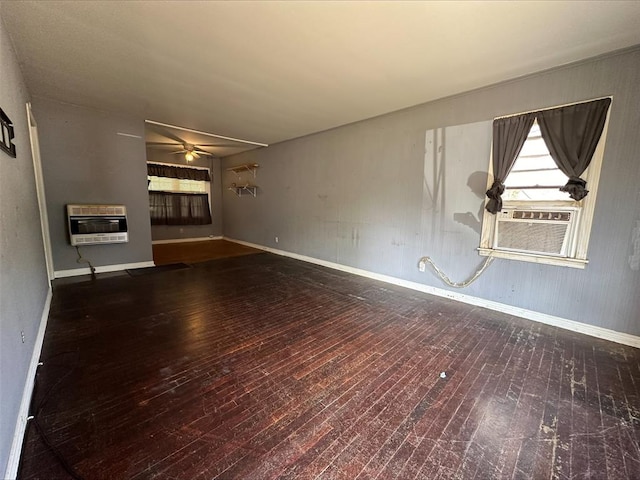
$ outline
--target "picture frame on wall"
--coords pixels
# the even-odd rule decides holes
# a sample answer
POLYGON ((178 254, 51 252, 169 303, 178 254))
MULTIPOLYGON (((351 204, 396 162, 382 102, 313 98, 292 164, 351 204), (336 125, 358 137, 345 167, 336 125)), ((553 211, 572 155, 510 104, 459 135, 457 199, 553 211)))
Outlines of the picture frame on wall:
POLYGON ((16 148, 13 143, 14 135, 14 131, 13 124, 10 119, 1 108, 0 110, 0 148, 6 153, 11 156, 15 158, 16 156, 16 148))

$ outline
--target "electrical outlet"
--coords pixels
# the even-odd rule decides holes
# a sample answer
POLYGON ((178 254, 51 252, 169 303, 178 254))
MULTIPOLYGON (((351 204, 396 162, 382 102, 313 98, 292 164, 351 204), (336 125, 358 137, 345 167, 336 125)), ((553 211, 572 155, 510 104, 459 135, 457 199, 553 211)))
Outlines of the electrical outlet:
POLYGON ((25 342, 25 336, 24 331, 19 332, 21 333, 21 338, 23 345, 25 342))
POLYGON ((279 239, 277 235, 275 238, 275 243, 278 243, 279 241, 279 239))
POLYGON ((419 262, 419 271, 421 272, 425 272, 426 266, 425 262, 424 261, 420 261, 422 262, 419 262))

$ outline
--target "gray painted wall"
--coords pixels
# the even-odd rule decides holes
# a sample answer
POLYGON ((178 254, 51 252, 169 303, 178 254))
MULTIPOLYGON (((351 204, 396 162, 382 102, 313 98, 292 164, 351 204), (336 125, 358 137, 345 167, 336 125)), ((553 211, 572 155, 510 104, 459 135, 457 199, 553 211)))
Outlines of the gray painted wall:
POLYGON ((202 157, 191 162, 187 162, 182 155, 174 155, 156 150, 147 149, 147 161, 154 162, 169 163, 184 166, 188 166, 209 167, 211 176, 211 195, 210 200, 211 206, 212 224, 208 225, 174 226, 155 225, 151 227, 152 240, 164 240, 198 238, 213 236, 221 236, 223 224, 222 219, 222 194, 221 190, 222 184, 220 172, 220 158, 212 158, 209 159, 202 157))
POLYGON ((29 98, 18 64, 3 23, 0 20, 0 106, 14 123, 17 158, 13 158, 0 151, 0 406, 0 478, 4 478, 4 473, 7 463, 29 366, 49 287, 47 277, 30 145, 25 105, 29 98), (24 344, 21 339, 21 330, 25 336, 24 344))
POLYGON ((54 265, 56 271, 69 269, 86 268, 86 264, 78 264, 76 249, 69 244, 65 206, 70 203, 89 204, 124 204, 127 208, 129 235, 129 242, 124 244, 96 245, 80 247, 81 254, 95 266, 103 266, 152 261, 151 234, 149 214, 143 120, 34 97, 33 106, 38 123, 47 201, 54 265), (117 133, 123 133, 140 137, 122 136, 117 133))
MULTIPOLYGON (((488 123, 497 116, 559 105, 609 95, 614 97, 589 251, 589 265, 583 270, 497 259, 478 281, 462 292, 473 296, 640 336, 640 271, 631 268, 632 238, 640 217, 640 136, 637 129, 640 122, 640 49, 631 50, 452 97, 224 159, 222 168, 253 161, 260 164, 256 182, 260 187, 258 198, 238 197, 223 187, 224 234, 229 237, 442 288, 448 289, 432 272, 420 273, 417 268, 418 258, 429 254, 455 282, 468 278, 483 261, 474 250, 479 244, 478 219, 482 186, 488 168, 489 144, 488 123), (436 192, 434 165, 425 160, 425 133, 440 128, 444 136, 443 181, 436 192)), ((228 172, 223 172, 224 187, 233 181, 228 172)))

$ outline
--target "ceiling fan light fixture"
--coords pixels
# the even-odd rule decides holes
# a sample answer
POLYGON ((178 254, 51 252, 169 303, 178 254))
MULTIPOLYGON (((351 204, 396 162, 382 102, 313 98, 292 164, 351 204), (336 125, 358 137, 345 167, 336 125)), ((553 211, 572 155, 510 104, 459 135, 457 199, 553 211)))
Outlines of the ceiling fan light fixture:
POLYGON ((191 151, 187 151, 185 155, 185 159, 188 161, 192 161, 194 158, 194 156, 191 151))

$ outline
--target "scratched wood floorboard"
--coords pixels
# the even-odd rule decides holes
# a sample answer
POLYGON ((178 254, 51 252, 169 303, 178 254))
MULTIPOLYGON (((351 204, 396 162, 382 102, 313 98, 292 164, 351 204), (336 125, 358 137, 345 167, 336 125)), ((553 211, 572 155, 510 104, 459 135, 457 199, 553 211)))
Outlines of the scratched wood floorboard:
MULTIPOLYGON (((34 400, 38 422, 62 457, 85 479, 450 479, 640 479, 640 351, 627 347, 278 256, 264 253, 194 263, 190 268, 157 272, 139 276, 111 275, 89 280, 56 282, 34 400)), ((19 478, 51 480, 70 478, 32 425, 28 426, 19 478)))

